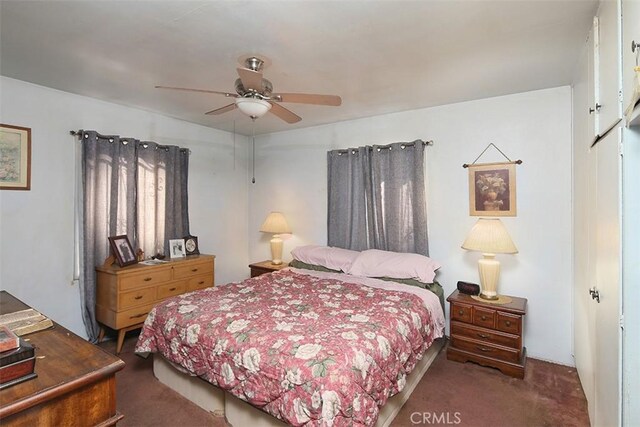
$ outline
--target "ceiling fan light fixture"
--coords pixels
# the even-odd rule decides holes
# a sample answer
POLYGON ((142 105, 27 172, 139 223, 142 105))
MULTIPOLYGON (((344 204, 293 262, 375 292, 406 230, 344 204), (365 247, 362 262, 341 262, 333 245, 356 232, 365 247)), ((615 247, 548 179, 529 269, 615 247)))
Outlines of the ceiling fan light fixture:
POLYGON ((264 100, 257 98, 237 98, 235 102, 237 107, 245 114, 252 118, 259 118, 266 114, 270 110, 272 105, 268 102, 264 100))

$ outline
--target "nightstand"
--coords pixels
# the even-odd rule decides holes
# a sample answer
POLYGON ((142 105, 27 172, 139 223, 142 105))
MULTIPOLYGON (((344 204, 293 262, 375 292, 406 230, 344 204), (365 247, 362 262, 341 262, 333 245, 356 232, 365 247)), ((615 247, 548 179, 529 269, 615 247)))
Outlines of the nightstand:
POLYGON ((260 262, 251 264, 250 263, 249 267, 251 271, 251 277, 255 277, 264 274, 280 270, 288 267, 288 263, 283 263, 278 265, 272 264, 271 260, 270 260, 260 262))
POLYGON ((482 365, 497 368, 505 374, 513 377, 524 378, 526 359, 526 351, 523 340, 523 329, 527 300, 523 298, 511 297, 512 302, 504 304, 494 304, 477 300, 468 295, 460 293, 456 290, 446 299, 450 304, 450 341, 447 353, 447 359, 462 362, 472 361, 482 365))

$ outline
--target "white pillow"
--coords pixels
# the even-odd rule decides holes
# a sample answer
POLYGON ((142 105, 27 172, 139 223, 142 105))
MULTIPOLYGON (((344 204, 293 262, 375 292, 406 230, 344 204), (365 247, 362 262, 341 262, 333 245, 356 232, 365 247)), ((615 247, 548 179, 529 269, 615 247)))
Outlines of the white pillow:
POLYGON ((357 258, 345 272, 352 275, 370 277, 384 277, 404 279, 416 279, 424 283, 432 283, 435 277, 435 271, 442 266, 432 259, 422 255, 410 253, 399 253, 372 249, 361 252, 357 258))
POLYGON ((293 258, 304 263, 323 266, 330 269, 337 270, 346 271, 358 256, 360 252, 340 248, 314 245, 303 246, 297 247, 290 252, 293 258))

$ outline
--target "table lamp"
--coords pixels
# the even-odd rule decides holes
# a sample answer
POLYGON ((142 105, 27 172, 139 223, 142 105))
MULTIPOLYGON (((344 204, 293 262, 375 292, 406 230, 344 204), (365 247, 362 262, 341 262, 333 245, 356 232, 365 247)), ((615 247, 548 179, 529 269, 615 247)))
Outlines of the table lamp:
POLYGON ((281 212, 271 212, 265 220, 260 229, 261 232, 270 233, 274 234, 270 241, 272 258, 272 264, 277 265, 282 264, 282 256, 283 242, 279 235, 292 232, 284 216, 281 212))
POLYGON ((479 297, 489 300, 498 300, 497 285, 500 269, 500 263, 495 258, 495 253, 508 253, 512 254, 519 253, 503 224, 498 218, 480 218, 473 227, 462 245, 463 249, 482 252, 484 257, 478 261, 478 268, 482 290, 479 297))

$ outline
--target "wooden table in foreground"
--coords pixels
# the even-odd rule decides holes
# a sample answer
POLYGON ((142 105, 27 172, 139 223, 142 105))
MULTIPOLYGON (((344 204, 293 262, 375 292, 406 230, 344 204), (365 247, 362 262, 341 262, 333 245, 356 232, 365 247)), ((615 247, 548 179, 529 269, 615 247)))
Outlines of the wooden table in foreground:
MULTIPOLYGON (((53 328, 23 336, 35 347, 37 378, 0 390, 0 423, 1 427, 18 426, 107 426, 115 425, 123 416, 116 411, 116 388, 115 373, 124 368, 125 362, 88 342, 54 322, 53 328)), ((0 315, 31 308, 5 291, 0 291, 0 315)))

